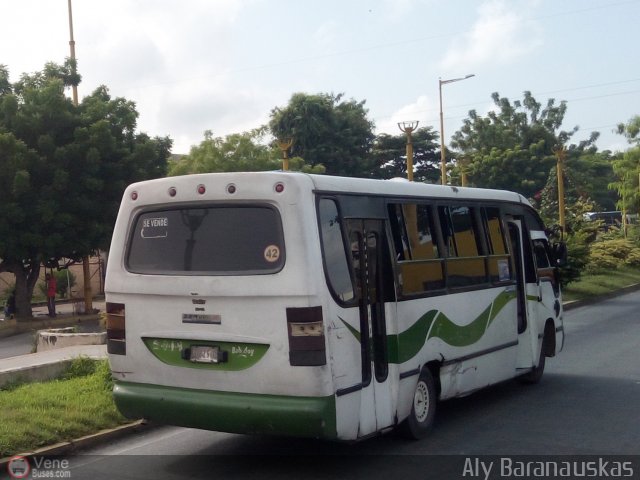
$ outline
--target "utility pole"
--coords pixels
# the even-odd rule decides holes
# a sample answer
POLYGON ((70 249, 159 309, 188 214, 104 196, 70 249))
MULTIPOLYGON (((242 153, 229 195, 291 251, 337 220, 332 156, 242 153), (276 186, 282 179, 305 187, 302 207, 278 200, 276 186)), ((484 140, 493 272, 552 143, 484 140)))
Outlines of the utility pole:
POLYGON ((412 138, 412 134, 417 128, 419 121, 410 121, 406 122, 399 122, 398 125, 399 129, 407 134, 406 155, 407 178, 410 182, 414 180, 413 152, 412 138))
POLYGON ((566 230, 565 209, 564 175, 564 161, 566 157, 566 149, 564 146, 560 146, 553 149, 555 156, 556 154, 557 162, 558 197, 559 211, 559 222, 562 229, 561 233, 563 238, 566 230))
MULTIPOLYGON (((83 262, 83 273, 84 293, 85 313, 91 313, 93 309, 92 300, 92 294, 89 256, 85 255, 82 260, 83 262)), ((73 68, 76 69, 76 61, 75 42, 73 32, 72 1, 68 0, 68 13, 70 38, 69 42, 70 50, 70 57, 73 63, 73 68)), ((77 85, 74 83, 72 87, 73 102, 76 107, 79 105, 77 85)))
MULTIPOLYGON (((68 13, 69 23, 70 39, 69 43, 70 49, 70 57, 74 63, 76 59, 75 48, 75 42, 73 33, 73 29, 72 8, 71 0, 68 0, 68 13)), ((77 85, 74 83, 72 86, 73 103, 77 106, 79 105, 78 96, 77 85)))

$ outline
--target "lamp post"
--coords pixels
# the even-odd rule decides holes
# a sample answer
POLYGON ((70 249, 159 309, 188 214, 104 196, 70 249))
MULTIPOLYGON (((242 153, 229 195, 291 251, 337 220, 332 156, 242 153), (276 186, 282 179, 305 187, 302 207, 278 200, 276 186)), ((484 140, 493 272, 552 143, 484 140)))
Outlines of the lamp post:
POLYGON ((443 118, 442 95, 442 85, 456 82, 468 79, 475 76, 475 74, 469 74, 464 77, 444 80, 439 78, 439 91, 440 113, 440 125, 441 147, 441 181, 442 185, 446 185, 447 181, 446 164, 446 155, 444 143, 444 125, 443 118))
MULTIPOLYGON (((75 62, 76 58, 75 51, 75 42, 73 34, 73 30, 72 7, 71 0, 68 0, 68 11, 69 25, 70 39, 69 43, 70 49, 70 56, 71 60, 75 62)), ((77 86, 74 81, 72 87, 73 102, 77 107, 78 103, 78 95, 77 86)))
POLYGON ((399 122, 398 125, 399 129, 404 132, 407 136, 406 152, 407 160, 407 178, 409 181, 413 181, 413 155, 412 136, 412 132, 415 131, 420 121, 409 121, 407 122, 399 122))
POLYGON ((282 166, 283 171, 288 171, 289 169, 288 149, 293 145, 293 139, 288 138, 283 140, 278 140, 278 146, 282 152, 283 160, 283 168, 282 166))
MULTIPOLYGON (((91 277, 90 272, 90 260, 88 254, 82 257, 83 265, 84 300, 85 306, 85 313, 89 313, 93 310, 92 299, 91 277)), ((68 13, 70 38, 69 42, 70 50, 70 58, 73 62, 75 68, 76 55, 75 48, 75 42, 73 32, 72 1, 68 0, 68 13)), ((77 86, 75 82, 72 86, 73 103, 77 107, 79 103, 77 86)))

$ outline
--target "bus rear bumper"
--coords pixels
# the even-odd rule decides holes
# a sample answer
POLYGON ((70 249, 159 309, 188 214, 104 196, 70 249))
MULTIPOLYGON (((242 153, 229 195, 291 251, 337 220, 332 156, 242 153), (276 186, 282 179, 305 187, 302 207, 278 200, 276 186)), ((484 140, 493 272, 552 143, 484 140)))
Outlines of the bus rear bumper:
POLYGON ((148 384, 121 382, 115 382, 113 392, 115 404, 125 417, 132 419, 142 418, 155 423, 234 433, 253 434, 272 434, 315 438, 336 439, 336 418, 335 397, 300 397, 227 392, 179 388, 148 384))

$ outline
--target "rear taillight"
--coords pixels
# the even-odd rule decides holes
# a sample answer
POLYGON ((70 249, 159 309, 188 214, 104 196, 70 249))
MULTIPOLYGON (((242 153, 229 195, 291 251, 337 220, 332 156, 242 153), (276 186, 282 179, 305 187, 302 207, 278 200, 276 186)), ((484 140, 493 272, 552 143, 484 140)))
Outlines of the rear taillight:
POLYGON ((106 302, 107 324, 107 351, 109 354, 126 355, 125 315, 125 305, 120 303, 116 303, 106 302))
POLYGON ((325 340, 322 313, 322 308, 318 306, 316 307, 294 308, 287 308, 286 311, 288 331, 290 364, 293 366, 320 366, 326 364, 326 359, 325 340))

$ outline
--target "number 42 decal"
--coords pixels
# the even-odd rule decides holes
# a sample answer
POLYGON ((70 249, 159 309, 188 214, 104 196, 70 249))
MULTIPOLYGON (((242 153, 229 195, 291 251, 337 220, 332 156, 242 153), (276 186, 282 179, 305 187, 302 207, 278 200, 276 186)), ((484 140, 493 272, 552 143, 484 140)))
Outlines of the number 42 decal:
POLYGON ((264 249, 264 257, 267 262, 272 263, 277 262, 280 257, 280 250, 278 246, 274 245, 270 245, 264 249))

